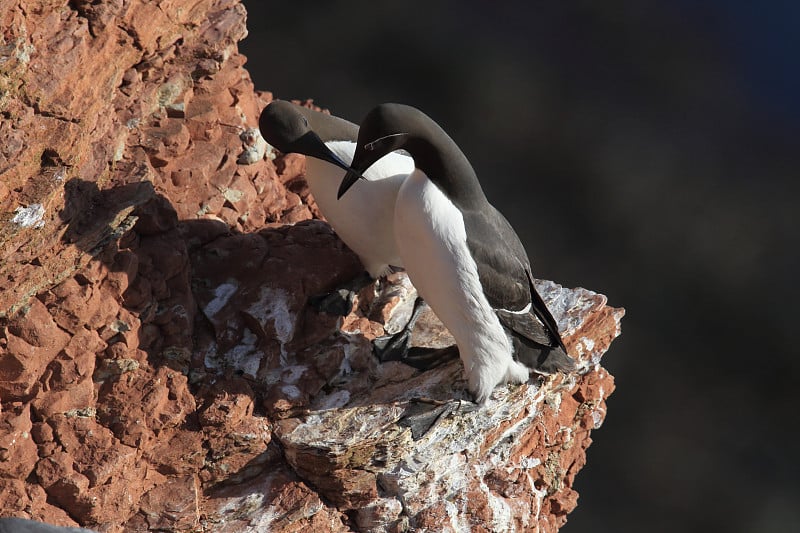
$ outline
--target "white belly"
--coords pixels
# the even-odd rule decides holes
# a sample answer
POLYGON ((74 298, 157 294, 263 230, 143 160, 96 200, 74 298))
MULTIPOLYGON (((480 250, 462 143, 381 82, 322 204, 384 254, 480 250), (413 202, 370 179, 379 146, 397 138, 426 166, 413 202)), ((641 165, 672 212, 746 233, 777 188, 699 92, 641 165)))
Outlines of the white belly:
POLYGON ((403 183, 398 194, 395 210, 395 236, 398 248, 411 281, 442 322, 455 337, 469 383, 469 389, 481 403, 487 399, 496 385, 506 382, 524 383, 528 378, 528 369, 513 360, 511 344, 496 315, 483 294, 476 267, 467 247, 465 226, 460 210, 417 168, 403 183))
MULTIPOLYGON (((398 190, 408 174, 414 169, 413 161, 410 157, 391 152, 374 164, 363 176, 370 182, 357 181, 342 198, 337 200, 337 193, 345 171, 331 164, 311 157, 306 158, 306 179, 322 213, 343 241, 358 255, 367 271, 376 278, 389 272, 390 266, 403 267, 394 236, 394 207, 398 190)), ((355 143, 347 141, 333 141, 325 144, 346 163, 351 164, 355 149, 355 143)))

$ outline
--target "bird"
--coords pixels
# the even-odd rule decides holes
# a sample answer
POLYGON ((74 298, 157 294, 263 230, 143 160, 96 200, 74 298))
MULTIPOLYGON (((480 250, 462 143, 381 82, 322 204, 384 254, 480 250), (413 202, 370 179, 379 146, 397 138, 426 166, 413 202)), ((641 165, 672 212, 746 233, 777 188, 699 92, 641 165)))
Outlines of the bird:
POLYGON ((400 186, 394 208, 395 239, 406 271, 419 293, 454 337, 465 371, 469 391, 478 404, 485 404, 496 386, 506 383, 523 383, 529 380, 531 371, 545 375, 576 370, 576 363, 567 353, 555 320, 534 286, 530 262, 524 247, 510 223, 488 200, 468 159, 451 137, 432 119, 417 108, 401 104, 389 103, 372 108, 360 125, 356 147, 350 170, 341 182, 338 194, 341 199, 369 168, 387 153, 402 149, 413 158, 415 168, 400 186))
POLYGON ((338 201, 337 189, 352 159, 359 126, 346 120, 282 100, 275 100, 265 108, 259 119, 259 128, 266 141, 283 153, 299 153, 306 156, 306 180, 322 213, 340 237, 359 257, 366 270, 374 280, 403 266, 395 242, 393 228, 393 208, 399 187, 413 169, 413 159, 401 154, 391 153, 380 159, 364 177, 369 182, 354 188, 347 201, 338 201))
MULTIPOLYGON (((275 100, 266 106, 259 117, 259 129, 265 140, 282 153, 299 153, 306 156, 306 180, 321 212, 345 244, 359 257, 365 272, 329 293, 313 297, 311 302, 318 310, 346 316, 352 308, 354 294, 371 282, 403 267, 394 236, 394 206, 398 190, 405 179, 414 169, 414 162, 409 156, 398 153, 389 153, 379 159, 363 177, 370 183, 357 184, 345 200, 337 197, 337 189, 347 170, 354 154, 359 127, 350 121, 283 100, 275 100)), ((425 306, 421 299, 416 299, 410 322, 399 332, 374 339, 374 353, 381 361, 402 360, 407 356, 410 343, 410 332, 425 306)))

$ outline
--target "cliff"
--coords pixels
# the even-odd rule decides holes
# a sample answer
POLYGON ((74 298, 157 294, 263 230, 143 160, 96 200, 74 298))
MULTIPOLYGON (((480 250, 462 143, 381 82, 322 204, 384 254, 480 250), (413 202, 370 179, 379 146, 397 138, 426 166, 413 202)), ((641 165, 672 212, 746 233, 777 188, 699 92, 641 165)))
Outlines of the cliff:
MULTIPOLYGON (((401 328, 416 293, 402 274, 360 294, 353 312, 343 320, 311 311, 306 300, 359 272, 359 262, 321 219, 303 180, 303 157, 275 155, 257 134, 257 117, 272 95, 254 90, 236 43, 246 35, 244 7, 232 0, 66 2, 14 0, 0 4, 0 391, 0 514, 109 531, 325 531, 479 530, 557 531, 578 502, 572 481, 584 464, 591 431, 601 426, 614 383, 599 361, 619 332, 623 310, 607 306, 604 296, 543 281, 537 284, 564 333, 567 347, 581 361, 579 375, 551 378, 497 390, 485 408, 474 409, 465 401, 461 363, 455 359, 422 373, 399 363, 377 364, 370 352, 370 338, 401 328)), ((430 312, 415 328, 416 343, 447 346, 449 336, 430 312)))

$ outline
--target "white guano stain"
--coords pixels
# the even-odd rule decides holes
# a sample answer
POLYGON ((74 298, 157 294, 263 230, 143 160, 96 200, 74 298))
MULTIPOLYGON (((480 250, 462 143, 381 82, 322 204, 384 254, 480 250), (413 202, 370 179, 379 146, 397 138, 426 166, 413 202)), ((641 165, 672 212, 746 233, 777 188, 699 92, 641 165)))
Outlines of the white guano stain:
POLYGON ((319 410, 325 410, 338 409, 344 407, 350 400, 350 392, 347 390, 339 390, 323 398, 319 406, 319 410))
POLYGON ((258 338, 249 328, 244 328, 242 332, 242 337, 240 343, 229 350, 225 355, 225 361, 227 365, 248 375, 255 377, 260 367, 262 357, 262 353, 257 348, 258 338))
POLYGON ((262 287, 257 301, 252 304, 247 308, 247 312, 257 320, 263 326, 272 321, 275 332, 276 338, 282 345, 291 341, 294 335, 297 316, 289 310, 289 306, 290 296, 286 290, 268 287, 262 287))
POLYGON ((43 205, 39 203, 29 204, 29 207, 17 207, 10 222, 24 228, 28 228, 32 227, 38 229, 44 226, 44 221, 42 221, 45 211, 43 205))
POLYGON ((285 385, 281 387, 281 390, 286 397, 292 400, 296 400, 302 398, 302 393, 296 386, 292 385, 285 385))
POLYGON ((261 287, 258 300, 247 308, 247 312, 265 328, 271 322, 275 333, 275 337, 280 344, 280 362, 282 366, 288 365, 289 356, 285 347, 286 343, 290 342, 294 336, 297 317, 296 313, 291 312, 289 308, 290 296, 286 290, 268 287, 261 287))
POLYGON ((213 299, 207 303, 203 310, 207 317, 211 318, 217 314, 227 303, 234 294, 238 290, 239 286, 234 279, 230 279, 216 287, 213 299))

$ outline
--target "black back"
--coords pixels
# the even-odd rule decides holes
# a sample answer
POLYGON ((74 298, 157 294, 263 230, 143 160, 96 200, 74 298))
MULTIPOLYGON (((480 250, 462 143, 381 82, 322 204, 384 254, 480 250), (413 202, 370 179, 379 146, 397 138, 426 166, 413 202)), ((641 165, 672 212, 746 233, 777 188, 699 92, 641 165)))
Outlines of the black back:
POLYGON ((362 161, 375 161, 392 150, 405 149, 414 158, 415 164, 461 210, 466 230, 468 247, 477 264, 478 274, 487 300, 496 311, 501 321, 516 336, 522 337, 527 345, 532 343, 547 351, 551 349, 566 352, 554 318, 533 286, 529 259, 519 238, 504 216, 487 201, 474 170, 466 157, 449 135, 434 121, 416 108, 399 104, 382 104, 371 111, 361 124, 356 151, 352 166, 358 169, 362 161), (367 146, 380 146, 378 153, 369 153, 367 146), (531 304, 530 313, 520 313, 527 305, 531 304))

